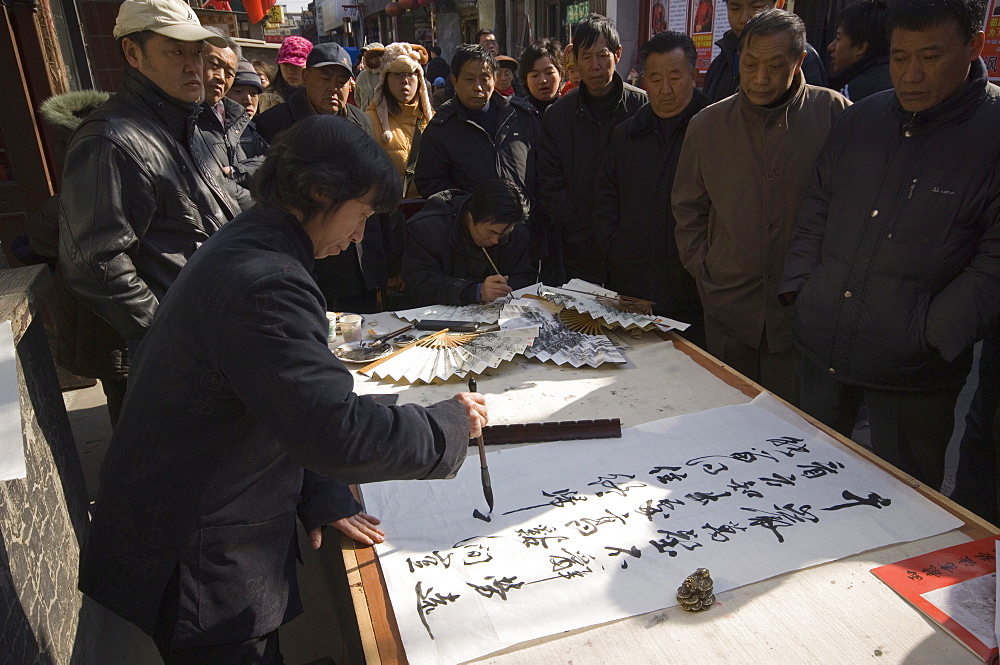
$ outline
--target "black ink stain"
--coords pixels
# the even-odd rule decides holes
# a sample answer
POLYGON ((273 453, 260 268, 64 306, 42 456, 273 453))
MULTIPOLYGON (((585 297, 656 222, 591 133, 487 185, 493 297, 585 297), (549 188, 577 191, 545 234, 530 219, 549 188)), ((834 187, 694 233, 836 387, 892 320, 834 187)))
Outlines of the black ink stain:
POLYGON ((479 519, 485 522, 491 522, 491 516, 482 514, 478 509, 474 509, 473 516, 474 518, 479 519))

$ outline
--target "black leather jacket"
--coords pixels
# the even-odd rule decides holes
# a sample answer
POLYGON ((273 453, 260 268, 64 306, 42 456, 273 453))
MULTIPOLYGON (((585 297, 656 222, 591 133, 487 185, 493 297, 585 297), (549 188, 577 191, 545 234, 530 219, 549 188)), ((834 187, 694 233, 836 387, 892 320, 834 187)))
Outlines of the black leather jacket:
POLYGON ((201 141, 192 141, 200 105, 183 103, 169 96, 138 71, 126 66, 123 82, 116 95, 89 115, 76 131, 66 157, 60 203, 59 258, 68 287, 96 313, 113 325, 127 339, 142 339, 160 300, 195 250, 240 209, 227 192, 216 165, 201 141))
POLYGON ((248 210, 254 204, 249 192, 250 178, 263 162, 267 147, 263 138, 257 135, 257 144, 249 154, 246 149, 252 144, 243 142, 243 135, 248 132, 256 134, 255 130, 251 129, 251 119, 243 106, 229 98, 223 97, 222 101, 224 109, 225 123, 221 123, 214 110, 205 104, 197 122, 198 131, 214 158, 221 174, 226 166, 231 170, 230 176, 220 175, 232 197, 238 202, 242 210, 248 210))

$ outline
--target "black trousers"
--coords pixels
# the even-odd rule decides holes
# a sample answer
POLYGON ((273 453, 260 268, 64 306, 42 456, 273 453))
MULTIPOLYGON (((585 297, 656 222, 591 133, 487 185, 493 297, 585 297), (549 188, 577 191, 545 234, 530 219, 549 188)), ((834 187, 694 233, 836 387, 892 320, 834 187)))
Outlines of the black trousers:
POLYGON ((919 392, 868 388, 844 383, 810 360, 803 357, 801 364, 800 408, 845 436, 851 437, 863 399, 867 406, 873 450, 880 457, 935 490, 940 489, 944 475, 945 453, 954 428, 954 408, 963 384, 959 382, 933 390, 919 392))
POLYGON ((710 316, 705 313, 704 320, 705 349, 711 354, 776 395, 794 405, 799 395, 798 378, 798 353, 794 348, 772 354, 767 348, 767 334, 766 325, 757 348, 749 346, 732 336, 725 327, 710 316))
POLYGON ((171 640, 176 626, 179 597, 178 575, 175 571, 166 588, 160 605, 158 622, 152 637, 165 665, 284 665, 284 660, 279 648, 278 631, 275 630, 263 636, 242 641, 206 646, 172 647, 171 640))
POLYGON ((983 341, 978 371, 979 382, 966 419, 966 430, 960 446, 959 460, 954 491, 950 494, 953 500, 994 524, 1000 523, 1000 428, 1000 340, 1000 329, 995 329, 983 341))

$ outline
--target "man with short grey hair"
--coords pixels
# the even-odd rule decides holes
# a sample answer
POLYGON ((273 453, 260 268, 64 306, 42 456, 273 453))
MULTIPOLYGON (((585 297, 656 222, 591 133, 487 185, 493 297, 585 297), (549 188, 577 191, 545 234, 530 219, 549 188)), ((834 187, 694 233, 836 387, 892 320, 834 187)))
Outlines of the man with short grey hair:
POLYGON ((227 189, 243 211, 254 205, 249 192, 249 179, 261 164, 266 148, 252 154, 246 154, 241 138, 249 126, 251 118, 244 106, 226 96, 234 83, 242 52, 241 47, 230 37, 214 26, 208 28, 225 40, 226 48, 219 48, 206 43, 203 52, 205 94, 197 124, 200 136, 214 158, 227 189))
POLYGON ((771 8, 753 17, 741 33, 740 92, 703 110, 691 120, 681 152, 672 194, 678 252, 685 267, 696 281, 704 311, 707 351, 790 402, 797 401, 796 358, 791 345, 792 312, 778 303, 777 288, 801 201, 816 158, 836 117, 851 103, 837 92, 806 84, 801 69, 805 54, 805 27, 799 16, 771 8))

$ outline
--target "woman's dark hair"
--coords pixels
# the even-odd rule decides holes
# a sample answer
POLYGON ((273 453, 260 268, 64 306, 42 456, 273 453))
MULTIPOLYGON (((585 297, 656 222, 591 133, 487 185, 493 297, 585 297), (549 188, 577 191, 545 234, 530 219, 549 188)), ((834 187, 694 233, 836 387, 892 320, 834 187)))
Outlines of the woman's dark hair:
POLYGON ((887 4, 886 0, 856 0, 842 9, 837 17, 837 27, 841 29, 854 47, 867 42, 866 57, 883 57, 889 54, 888 34, 886 30, 886 20, 887 4))
POLYGON ((785 32, 792 33, 792 54, 796 57, 800 56, 806 49, 806 28, 802 19, 795 14, 779 9, 767 9, 757 14, 748 21, 739 39, 740 52, 743 52, 753 36, 761 36, 785 32))
POLYGON ((264 70, 267 76, 269 81, 273 80, 275 77, 275 72, 276 66, 271 65, 261 60, 253 60, 251 64, 252 64, 255 69, 260 68, 264 70))
POLYGON ((895 0, 888 5, 886 24, 887 35, 891 35, 896 28, 912 31, 921 31, 930 27, 951 21, 956 22, 967 44, 982 28, 987 4, 987 0, 895 0))
POLYGON ((497 69, 497 64, 495 58, 492 53, 477 45, 467 44, 463 44, 456 49, 451 62, 451 73, 457 79, 461 74, 462 67, 469 62, 480 62, 484 63, 491 74, 495 76, 497 69))
POLYGON ((495 223, 507 226, 523 221, 526 211, 523 195, 520 189, 511 181, 504 179, 491 179, 483 182, 474 187, 467 207, 474 224, 495 223))
POLYGON ((383 89, 383 95, 389 115, 397 115, 400 111, 400 104, 389 90, 383 89))
POLYGON ((563 53, 561 45, 559 41, 548 38, 544 38, 528 46, 522 54, 520 58, 519 71, 522 81, 527 82, 528 73, 532 70, 537 60, 544 57, 549 57, 553 64, 557 69, 561 78, 564 77, 563 60, 563 53))
POLYGON ((615 53, 621 46, 620 38, 613 21, 603 15, 591 13, 578 24, 573 34, 574 55, 578 61, 579 53, 591 47, 603 36, 610 50, 615 53))
POLYGON ((362 130, 352 122, 333 115, 314 115, 301 120, 282 133, 268 151, 264 162, 252 178, 251 191, 256 201, 303 212, 306 220, 325 208, 313 200, 313 192, 317 191, 333 200, 333 204, 325 210, 332 210, 347 201, 369 196, 371 206, 375 212, 385 213, 394 210, 401 198, 402 184, 399 175, 386 153, 362 130))
POLYGON ((639 59, 639 67, 644 67, 648 55, 668 53, 676 49, 681 48, 692 69, 696 67, 697 57, 697 51, 692 39, 687 34, 671 31, 664 31, 655 35, 640 48, 639 59))
POLYGON ((268 91, 273 91, 278 93, 287 100, 297 88, 288 83, 283 76, 280 65, 276 67, 276 74, 272 77, 270 86, 268 87, 268 91))

